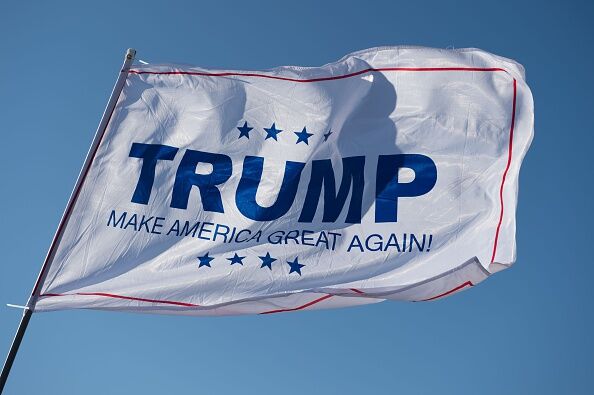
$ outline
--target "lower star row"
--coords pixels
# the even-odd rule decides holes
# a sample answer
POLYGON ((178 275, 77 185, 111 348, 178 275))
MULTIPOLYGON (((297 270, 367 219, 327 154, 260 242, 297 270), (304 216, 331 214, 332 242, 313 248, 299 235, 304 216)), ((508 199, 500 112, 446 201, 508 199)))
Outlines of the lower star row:
MULTIPOLYGON (((257 257, 261 260, 261 264, 260 268, 268 267, 271 271, 273 262, 277 261, 277 258, 272 257, 268 251, 266 255, 257 257)), ((289 274, 295 272, 301 276, 301 268, 307 265, 300 264, 297 257, 292 261, 285 261, 290 267, 289 274)), ((216 258, 209 256, 209 252, 206 252, 206 254, 202 256, 196 257, 199 261, 199 268, 205 266, 210 268, 212 263, 216 258)), ((230 265, 238 264, 243 265, 243 260, 247 256, 239 256, 236 252, 233 257, 224 258, 230 262, 230 265)))
MULTIPOLYGON (((302 142, 309 146, 309 138, 315 135, 306 131, 308 130, 304 127, 300 132, 293 132, 297 137, 296 144, 302 142)), ((270 138, 278 142, 278 134, 282 132, 283 130, 277 128, 274 122, 270 128, 263 128, 266 133, 265 141, 270 138)), ((237 127, 240 133, 238 139, 245 137, 248 139, 250 138, 250 133, 254 128, 249 126, 246 120, 242 126, 237 127)), ((323 140, 325 143, 333 132, 329 130, 327 133, 323 134, 323 140)))

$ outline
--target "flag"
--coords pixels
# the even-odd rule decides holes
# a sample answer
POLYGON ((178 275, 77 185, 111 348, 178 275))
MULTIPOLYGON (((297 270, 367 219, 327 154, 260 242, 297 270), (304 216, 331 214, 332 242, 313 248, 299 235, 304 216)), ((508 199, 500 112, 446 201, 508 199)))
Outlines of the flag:
POLYGON ((103 129, 99 131, 61 225, 49 259, 35 291, 35 312, 77 308, 193 315, 265 314, 376 303, 384 300, 431 301, 471 287, 516 261, 515 224, 519 169, 533 136, 533 102, 521 64, 477 49, 449 50, 403 47, 384 47, 355 52, 322 67, 280 67, 264 71, 213 70, 168 64, 137 64, 125 72, 125 83, 103 129))

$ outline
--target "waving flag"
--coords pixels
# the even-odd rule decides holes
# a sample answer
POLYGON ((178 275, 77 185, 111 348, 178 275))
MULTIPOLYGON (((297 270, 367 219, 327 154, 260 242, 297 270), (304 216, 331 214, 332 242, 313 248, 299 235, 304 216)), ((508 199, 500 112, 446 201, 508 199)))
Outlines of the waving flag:
POLYGON ((178 65, 135 65, 125 72, 125 83, 103 129, 98 135, 55 240, 53 252, 35 289, 36 311, 81 308, 192 315, 259 314, 366 304, 388 299, 418 301, 433 300, 473 286, 515 261, 515 214, 519 168, 533 136, 533 102, 520 64, 476 49, 456 50, 390 47, 361 51, 322 67, 281 67, 265 71, 210 70, 178 65))

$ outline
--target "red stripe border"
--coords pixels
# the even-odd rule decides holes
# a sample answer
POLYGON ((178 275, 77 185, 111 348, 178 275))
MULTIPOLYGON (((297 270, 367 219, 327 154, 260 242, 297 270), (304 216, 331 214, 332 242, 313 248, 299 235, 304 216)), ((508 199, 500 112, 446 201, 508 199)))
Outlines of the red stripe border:
POLYGON ((462 284, 448 291, 430 298, 419 300, 422 301, 430 301, 447 296, 468 286, 472 287, 474 285, 471 281, 467 281, 462 284))
POLYGON ((321 297, 310 302, 294 308, 280 309, 268 311, 260 313, 259 314, 263 315, 276 313, 285 312, 290 312, 304 309, 308 307, 316 304, 330 298, 335 295, 329 294, 326 295, 321 297))
POLYGON ((493 263, 495 259, 496 254, 499 235, 504 213, 504 209, 503 192, 507 174, 509 170, 511 164, 513 148, 513 138, 514 132, 516 111, 517 91, 517 82, 515 78, 513 80, 513 97, 512 112, 510 129, 509 136, 508 153, 508 157, 506 166, 505 170, 503 174, 499 192, 500 202, 500 214, 498 224, 496 230, 491 260, 491 263, 493 263))
MULTIPOLYGON (((133 297, 109 293, 97 292, 81 292, 79 293, 66 294, 54 293, 49 293, 40 295, 39 298, 72 296, 95 296, 120 299, 136 301, 159 304, 163 304, 186 307, 204 307, 202 305, 183 302, 133 297)), ((289 312, 301 310, 321 302, 335 296, 345 296, 341 295, 327 294, 314 300, 294 308, 279 309, 267 311, 258 314, 263 315, 285 312, 289 312)), ((421 300, 419 301, 431 301, 448 295, 468 286, 475 286, 471 281, 466 281, 466 282, 448 291, 430 298, 421 300)), ((365 293, 357 289, 351 288, 352 291, 364 297, 365 293)))
POLYGON ((329 81, 334 80, 339 80, 373 72, 387 72, 391 71, 414 72, 464 71, 469 72, 504 72, 510 74, 507 70, 500 68, 459 67, 390 67, 388 68, 368 68, 355 72, 342 75, 305 79, 278 76, 267 74, 248 72, 222 72, 218 73, 202 72, 178 71, 144 71, 131 69, 128 73, 139 75, 184 75, 214 77, 228 77, 232 76, 247 77, 253 77, 301 83, 329 81))
POLYGON ((98 292, 79 292, 81 293, 63 294, 53 293, 43 294, 39 297, 52 297, 75 296, 96 296, 128 300, 144 302, 162 304, 166 304, 187 307, 200 307, 200 305, 190 303, 164 300, 150 299, 134 297, 120 295, 108 293, 98 292))

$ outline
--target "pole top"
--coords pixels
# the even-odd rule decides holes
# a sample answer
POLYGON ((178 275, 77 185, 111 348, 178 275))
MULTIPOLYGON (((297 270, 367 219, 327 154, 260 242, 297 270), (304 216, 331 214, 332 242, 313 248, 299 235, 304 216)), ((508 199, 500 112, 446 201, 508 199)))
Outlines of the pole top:
POLYGON ((134 59, 136 54, 136 50, 132 48, 129 48, 126 53, 126 60, 132 60, 134 59))

